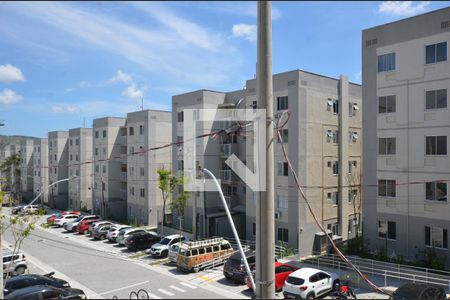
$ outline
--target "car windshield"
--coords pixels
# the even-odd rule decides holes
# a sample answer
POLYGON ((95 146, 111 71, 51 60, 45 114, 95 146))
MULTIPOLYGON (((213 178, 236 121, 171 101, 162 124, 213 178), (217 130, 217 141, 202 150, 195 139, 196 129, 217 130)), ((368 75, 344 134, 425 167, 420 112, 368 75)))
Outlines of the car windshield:
POLYGON ((171 249, 174 251, 178 251, 178 247, 179 248, 177 245, 173 245, 172 247, 171 245, 171 249))
POLYGON ((305 282, 304 279, 291 276, 289 276, 286 280, 286 282, 291 284, 294 285, 301 285, 305 282))
POLYGON ((81 216, 77 218, 73 221, 77 222, 81 220, 84 216, 81 216))
POLYGON ((238 258, 230 258, 229 261, 231 265, 241 265, 243 262, 241 258, 240 257, 238 258))
POLYGON ((170 243, 171 239, 165 238, 163 238, 159 243, 159 244, 164 245, 166 245, 170 243))

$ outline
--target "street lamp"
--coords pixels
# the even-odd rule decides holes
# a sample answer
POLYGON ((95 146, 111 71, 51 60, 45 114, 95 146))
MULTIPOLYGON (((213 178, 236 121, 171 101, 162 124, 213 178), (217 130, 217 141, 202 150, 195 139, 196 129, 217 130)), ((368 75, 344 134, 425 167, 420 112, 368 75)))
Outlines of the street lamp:
POLYGON ((52 187, 58 184, 59 183, 71 180, 76 178, 79 176, 76 176, 72 177, 59 180, 49 185, 38 194, 29 204, 30 205, 31 205, 36 201, 37 201, 42 194, 51 187, 52 187))

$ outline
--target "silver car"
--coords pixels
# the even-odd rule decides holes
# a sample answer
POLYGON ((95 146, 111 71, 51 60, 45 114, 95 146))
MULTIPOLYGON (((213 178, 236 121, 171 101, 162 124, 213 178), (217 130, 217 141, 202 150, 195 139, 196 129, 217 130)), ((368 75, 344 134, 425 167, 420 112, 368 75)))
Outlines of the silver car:
POLYGON ((147 253, 152 255, 155 256, 161 257, 165 257, 168 255, 170 246, 180 242, 187 241, 186 237, 182 236, 178 234, 173 234, 162 238, 160 242, 153 245, 150 249, 146 250, 147 253))
POLYGON ((106 236, 109 242, 116 242, 116 239, 121 230, 125 230, 126 229, 131 228, 131 226, 125 225, 115 225, 111 227, 106 236))
POLYGON ((14 256, 12 251, 6 251, 4 252, 3 253, 3 271, 4 277, 6 274, 13 275, 19 275, 24 274, 24 273, 28 267, 27 264, 26 258, 24 254, 20 252, 16 252, 14 256))

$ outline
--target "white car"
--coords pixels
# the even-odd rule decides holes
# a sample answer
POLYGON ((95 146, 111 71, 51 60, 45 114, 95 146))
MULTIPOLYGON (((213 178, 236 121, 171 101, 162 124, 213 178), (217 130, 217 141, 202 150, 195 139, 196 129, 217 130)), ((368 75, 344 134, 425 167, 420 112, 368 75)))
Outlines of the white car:
POLYGON ((21 212, 25 214, 30 214, 35 212, 41 207, 37 205, 27 205, 25 206, 24 206, 21 212))
POLYGON ((146 251, 148 253, 155 256, 165 257, 168 255, 170 246, 180 242, 181 241, 182 242, 187 240, 185 236, 181 236, 178 234, 173 234, 175 235, 170 235, 165 237, 158 243, 154 244, 151 248, 146 251))
POLYGON ((82 215, 70 222, 68 222, 64 225, 64 229, 65 229, 70 232, 75 232, 77 228, 77 227, 81 222, 81 221, 93 219, 97 219, 99 217, 95 215, 82 215))
POLYGON ((313 268, 301 268, 288 276, 285 282, 283 293, 285 298, 314 299, 325 294, 334 289, 335 285, 340 282, 337 274, 313 268))
POLYGON ((67 223, 73 221, 79 217, 78 215, 69 214, 67 215, 63 215, 59 218, 57 218, 55 219, 53 224, 57 226, 58 227, 62 227, 67 223))
POLYGON ((108 232, 106 236, 107 240, 111 242, 116 242, 116 239, 120 231, 120 230, 124 230, 130 228, 131 228, 131 226, 125 225, 115 225, 111 227, 111 228, 108 232))
POLYGON ((127 228, 129 229, 121 230, 120 230, 116 240, 119 245, 125 246, 125 240, 132 234, 140 232, 145 232, 145 230, 141 228, 127 228))
POLYGON ((169 247, 168 258, 170 262, 176 263, 177 261, 178 254, 179 250, 179 248, 181 244, 180 242, 174 244, 169 247))

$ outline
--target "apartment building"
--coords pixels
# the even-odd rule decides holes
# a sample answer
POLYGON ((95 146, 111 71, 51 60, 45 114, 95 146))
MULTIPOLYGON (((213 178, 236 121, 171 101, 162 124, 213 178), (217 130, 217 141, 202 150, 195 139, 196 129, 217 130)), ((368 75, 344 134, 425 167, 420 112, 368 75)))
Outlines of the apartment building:
POLYGON ((421 259, 424 250, 432 250, 439 257, 446 260, 447 267, 450 267, 450 255, 448 244, 448 232, 450 228, 450 206, 448 202, 448 183, 450 179, 450 161, 448 149, 450 118, 448 106, 448 95, 450 84, 450 65, 448 59, 448 44, 450 40, 450 8, 446 8, 391 23, 367 29, 362 32, 362 76, 364 104, 363 108, 364 152, 364 207, 363 212, 365 244, 373 250, 383 250, 390 256, 401 256, 411 260, 421 259))
POLYGON ((21 188, 22 198, 26 201, 31 201, 33 194, 33 162, 32 158, 34 146, 34 139, 23 139, 20 144, 21 162, 21 188))
POLYGON ((85 163, 93 160, 93 153, 92 149, 93 145, 92 132, 92 128, 75 128, 69 130, 68 149, 69 173, 69 177, 77 177, 68 182, 68 189, 69 207, 78 210, 92 210, 92 196, 93 174, 93 163, 85 163))
MULTIPOLYGON (((65 131, 53 131, 48 133, 48 171, 49 185, 63 179, 68 179, 68 142, 69 132, 65 131)), ((64 181, 50 187, 49 192, 49 202, 50 206, 63 210, 68 208, 68 181, 64 181)))
POLYGON ((126 177, 127 167, 127 135, 126 118, 105 117, 103 118, 94 119, 93 124, 93 146, 92 146, 94 162, 93 189, 93 211, 101 215, 105 218, 110 218, 118 220, 125 220, 127 217, 127 181, 126 177))
MULTIPOLYGON (((3 170, 5 171, 0 170, 2 180, 4 180, 2 183, 2 190, 11 191, 12 187, 12 179, 11 170, 3 170)), ((13 147, 12 145, 8 144, 3 146, 1 151, 0 154, 0 164, 3 164, 10 155, 12 155, 13 147)))
POLYGON ((49 156, 48 151, 48 139, 44 138, 34 139, 33 156, 32 154, 33 166, 33 197, 36 197, 39 193, 43 192, 40 199, 36 202, 48 204, 48 192, 47 188, 49 184, 49 180, 48 173, 49 172, 48 163, 49 156))
POLYGON ((127 219, 136 223, 157 227, 158 223, 162 218, 163 201, 161 192, 158 187, 159 185, 157 170, 160 169, 172 170, 171 157, 172 148, 170 147, 154 151, 145 151, 149 149, 173 142, 172 141, 171 133, 172 129, 172 112, 155 110, 144 110, 128 113, 127 116, 127 135, 126 137, 128 152, 126 159, 126 167, 120 172, 120 178, 127 181, 126 195, 127 203, 127 219))
MULTIPOLYGON (((344 75, 337 79, 298 70, 273 75, 274 99, 274 109, 277 118, 284 109, 290 112, 291 116, 282 133, 290 159, 305 188, 305 192, 316 214, 336 240, 345 240, 356 235, 359 228, 361 203, 361 192, 359 188, 350 186, 359 184, 361 173, 361 114, 359 110, 361 106, 361 86, 350 83, 344 75)), ((197 163, 208 168, 219 178, 237 226, 243 230, 247 240, 254 240, 256 232, 256 204, 258 197, 224 162, 233 153, 252 170, 254 137, 226 135, 217 140, 201 139, 197 141, 197 149, 206 149, 205 154, 198 158, 197 163)), ((325 237, 316 226, 303 200, 299 198, 293 178, 283 157, 280 142, 275 147, 275 196, 276 240, 285 242, 303 253, 326 250, 328 243, 325 237)), ((245 90, 226 93, 202 90, 173 97, 173 122, 178 125, 173 130, 173 140, 182 139, 183 108, 246 108, 257 107, 256 81, 252 79, 247 81, 245 90)), ((186 226, 193 222, 193 215, 197 217, 197 223, 205 236, 220 235, 232 235, 217 192, 193 193, 186 211, 186 226)), ((182 147, 173 151, 174 171, 183 170, 182 147)), ((206 133, 200 123, 196 128, 196 134, 206 133)), ((218 124, 212 128, 225 128, 218 124)))

